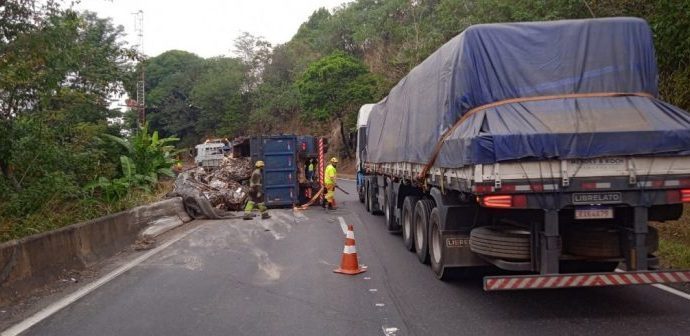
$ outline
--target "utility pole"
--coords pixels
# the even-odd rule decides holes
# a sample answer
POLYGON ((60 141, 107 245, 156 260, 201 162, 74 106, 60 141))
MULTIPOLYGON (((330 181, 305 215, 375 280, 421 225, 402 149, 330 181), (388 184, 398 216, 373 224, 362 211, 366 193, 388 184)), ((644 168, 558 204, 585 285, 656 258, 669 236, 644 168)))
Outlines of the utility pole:
POLYGON ((144 51, 143 19, 143 11, 141 10, 132 14, 135 16, 135 33, 138 40, 136 48, 137 51, 140 56, 139 62, 140 70, 140 75, 136 87, 136 98, 138 114, 138 121, 139 125, 143 125, 146 121, 145 110, 145 67, 144 62, 145 58, 144 51))

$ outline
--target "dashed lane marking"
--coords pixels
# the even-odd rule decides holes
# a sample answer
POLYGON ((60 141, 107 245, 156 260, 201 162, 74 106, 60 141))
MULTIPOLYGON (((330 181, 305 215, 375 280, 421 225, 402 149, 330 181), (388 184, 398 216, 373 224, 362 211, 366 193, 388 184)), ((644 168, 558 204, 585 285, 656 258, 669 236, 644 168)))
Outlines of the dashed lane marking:
POLYGON ((347 234, 347 225, 343 217, 339 216, 338 219, 342 230, 345 235, 347 234))

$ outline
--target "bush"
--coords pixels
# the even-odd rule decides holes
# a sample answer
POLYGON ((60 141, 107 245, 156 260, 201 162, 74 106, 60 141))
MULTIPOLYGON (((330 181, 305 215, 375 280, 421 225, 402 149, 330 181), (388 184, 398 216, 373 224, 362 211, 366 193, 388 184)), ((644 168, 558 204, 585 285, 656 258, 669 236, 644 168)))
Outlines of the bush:
POLYGON ((151 187, 155 186, 158 181, 160 175, 175 177, 172 168, 177 162, 175 156, 179 151, 175 150, 174 146, 168 144, 180 140, 172 137, 159 139, 157 130, 149 135, 148 127, 145 123, 132 138, 126 139, 104 134, 105 138, 119 144, 126 150, 127 154, 120 156, 121 177, 111 179, 101 176, 84 188, 91 191, 100 190, 106 201, 111 202, 123 198, 131 189, 138 188, 151 193, 151 187))

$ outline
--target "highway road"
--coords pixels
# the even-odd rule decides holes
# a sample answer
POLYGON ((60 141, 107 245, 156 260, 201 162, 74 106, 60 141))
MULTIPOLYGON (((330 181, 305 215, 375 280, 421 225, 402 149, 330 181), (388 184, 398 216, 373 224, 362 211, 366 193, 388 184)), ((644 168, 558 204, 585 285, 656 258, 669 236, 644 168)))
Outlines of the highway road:
POLYGON ((204 221, 192 226, 172 243, 132 262, 130 269, 53 314, 37 321, 24 335, 349 335, 690 335, 690 300, 649 286, 508 292, 483 292, 480 278, 443 282, 436 280, 428 266, 420 264, 414 254, 404 250, 400 236, 386 232, 383 218, 369 215, 357 200, 353 182, 339 183, 352 194, 337 193, 340 208, 334 212, 315 207, 305 211, 272 210, 273 219, 204 221), (344 238, 338 216, 354 226, 360 262, 368 267, 367 272, 356 276, 341 275, 332 272, 340 261, 344 238))

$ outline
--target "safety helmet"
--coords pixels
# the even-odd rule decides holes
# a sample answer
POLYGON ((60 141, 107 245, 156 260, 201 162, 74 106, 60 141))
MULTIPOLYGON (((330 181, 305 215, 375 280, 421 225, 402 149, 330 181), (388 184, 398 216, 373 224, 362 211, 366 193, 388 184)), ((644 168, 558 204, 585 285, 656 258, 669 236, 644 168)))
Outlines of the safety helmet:
POLYGON ((331 158, 330 161, 332 163, 336 163, 336 164, 338 163, 338 159, 335 157, 331 158))
POLYGON ((260 168, 264 167, 264 162, 262 160, 258 160, 257 162, 256 160, 255 167, 260 168))

